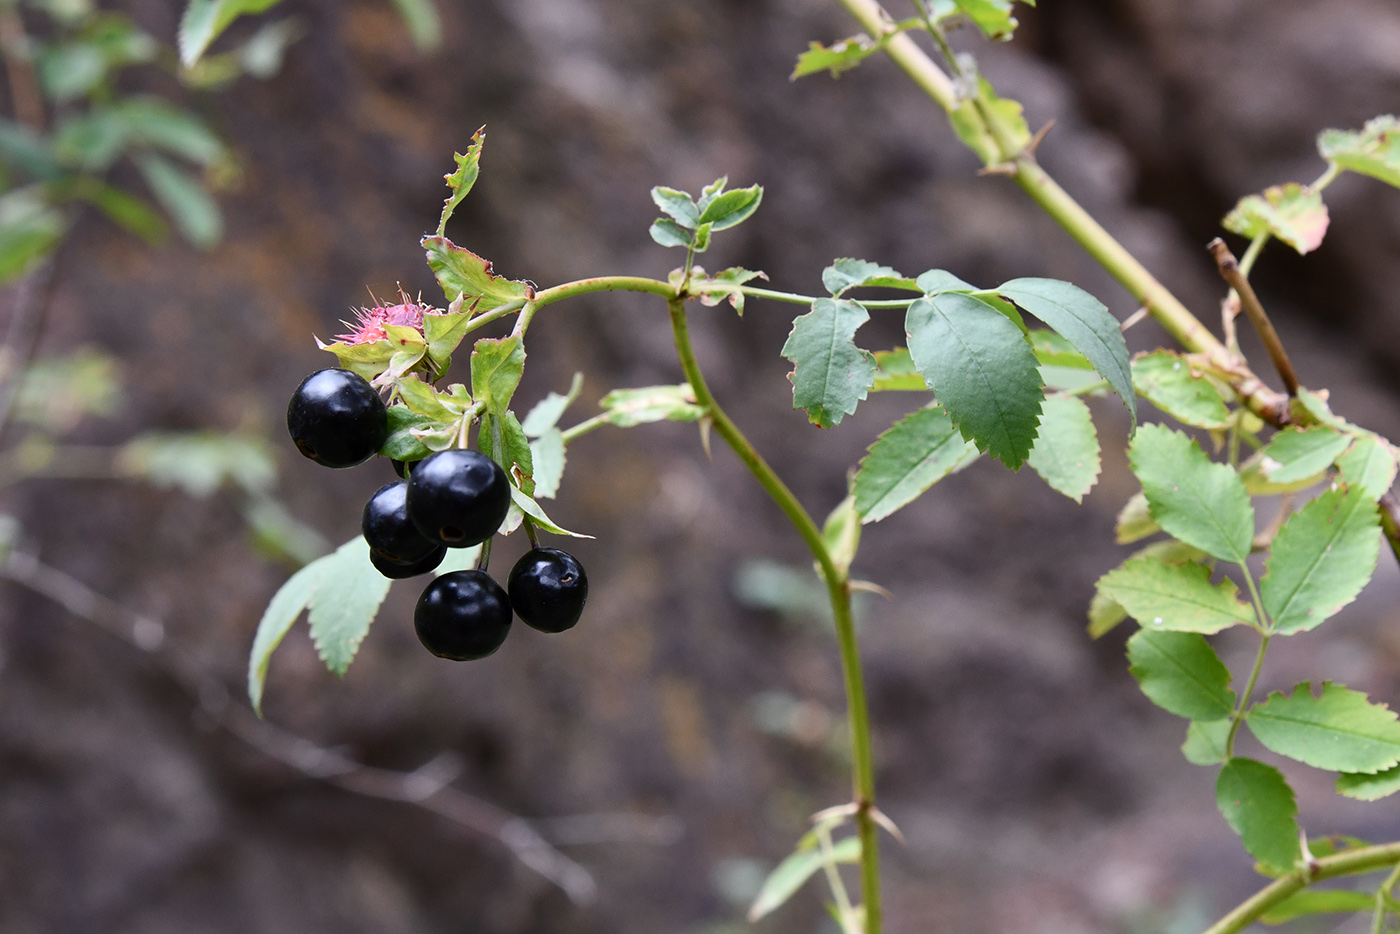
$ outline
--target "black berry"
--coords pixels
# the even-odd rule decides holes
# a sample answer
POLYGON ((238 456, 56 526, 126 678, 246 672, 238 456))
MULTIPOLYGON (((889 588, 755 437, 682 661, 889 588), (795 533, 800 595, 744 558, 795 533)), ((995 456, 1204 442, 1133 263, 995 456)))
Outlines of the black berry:
POLYGON ((485 572, 478 569, 446 573, 428 585, 418 600, 414 615, 415 630, 422 644, 434 655, 453 660, 471 660, 483 658, 493 653, 505 640, 512 622, 511 604, 506 592, 485 572))
POLYGON ((441 563, 448 551, 445 547, 437 546, 425 557, 413 563, 395 563, 384 558, 371 548, 370 559, 373 566, 385 577, 393 580, 404 579, 420 575, 433 570, 441 563))
POLYGON ((407 483, 397 482, 382 486, 367 502, 362 513, 362 532, 372 551, 387 561, 397 564, 411 564, 421 560, 439 548, 438 544, 425 538, 409 520, 406 509, 407 483))
POLYGON ((352 467, 362 463, 378 452, 389 436, 386 407, 378 394, 365 379, 348 370, 329 368, 311 374, 298 386, 288 405, 287 422, 291 437, 303 455, 325 466, 336 468, 352 467))
POLYGON ((516 614, 531 627, 544 632, 562 632, 574 626, 582 614, 588 591, 587 577, 581 564, 571 555, 561 550, 549 548, 535 548, 525 554, 513 567, 508 579, 509 596, 516 614))
POLYGON ((414 525, 430 541, 450 547, 469 547, 482 543, 496 532, 504 520, 511 502, 509 481, 500 466, 484 454, 468 450, 449 450, 428 455, 413 468, 407 486, 407 514, 414 525))

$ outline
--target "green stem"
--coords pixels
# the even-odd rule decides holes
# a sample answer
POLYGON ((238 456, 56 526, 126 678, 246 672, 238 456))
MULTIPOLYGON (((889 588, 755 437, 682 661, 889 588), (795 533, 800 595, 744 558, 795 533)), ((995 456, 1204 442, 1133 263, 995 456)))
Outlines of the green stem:
MULTIPOLYGON (((742 285, 737 289, 747 296, 768 299, 795 304, 809 305, 819 298, 795 293, 772 290, 742 285)), ((861 300, 860 304, 867 309, 874 308, 905 308, 919 299, 909 299, 875 300, 861 300)))
POLYGON ((1400 881, 1400 863, 1397 863, 1396 867, 1378 889, 1376 893, 1372 927, 1372 934, 1383 934, 1387 900, 1390 893, 1400 881))
POLYGON ((882 914, 876 825, 871 813, 875 803, 874 764, 869 715, 851 607, 849 576, 835 564, 817 525, 795 496, 714 399, 704 379, 690 341, 684 300, 672 296, 668 302, 676 349, 684 373, 695 394, 697 402, 711 418, 713 429, 731 448, 795 528, 817 562, 826 583, 836 629, 848 703, 848 716, 852 748, 857 831, 861 841, 861 875, 867 934, 880 934, 882 914))
POLYGON ((1226 740, 1226 759, 1232 758, 1235 739, 1244 718, 1244 713, 1247 708, 1259 676, 1271 636, 1263 635, 1251 672, 1244 690, 1240 694, 1236 709, 1232 716, 1231 728, 1226 740))
POLYGON ((608 291, 630 291, 656 294, 668 299, 674 298, 678 290, 669 283, 645 277, 617 276, 606 276, 573 281, 549 288, 535 294, 533 303, 537 309, 561 300, 585 294, 608 291))
POLYGON ((1400 865, 1400 841, 1381 845, 1365 847, 1317 859, 1270 884, 1239 905, 1203 933, 1206 934, 1238 934, 1275 906, 1313 883, 1336 877, 1371 872, 1388 867, 1400 865))

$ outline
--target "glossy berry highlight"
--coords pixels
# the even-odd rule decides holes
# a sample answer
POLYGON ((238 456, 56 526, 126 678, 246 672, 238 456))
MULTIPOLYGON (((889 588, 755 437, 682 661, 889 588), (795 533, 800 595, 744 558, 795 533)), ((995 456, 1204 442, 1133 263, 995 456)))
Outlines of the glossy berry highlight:
POLYGON ((434 655, 451 660, 473 660, 486 657, 498 649, 508 634, 513 614, 508 594, 483 570, 466 570, 443 574, 427 586, 418 600, 414 615, 415 630, 421 643, 434 655))
POLYGON ((588 582, 582 565, 571 555, 561 550, 549 548, 535 548, 523 555, 512 568, 508 580, 508 591, 515 613, 526 623, 537 630, 553 633, 561 632, 573 627, 579 620, 587 598, 588 582))
POLYGON ((288 430, 299 451, 305 456, 328 468, 349 468, 364 462, 380 450, 388 436, 387 411, 382 399, 364 378, 348 370, 328 368, 312 374, 303 380, 291 397, 287 412, 288 430))
POLYGON ((469 547, 484 542, 499 529, 506 516, 511 502, 510 485, 505 473, 495 461, 480 452, 468 450, 449 450, 428 455, 413 468, 407 484, 406 503, 408 517, 427 540, 449 547, 469 547))

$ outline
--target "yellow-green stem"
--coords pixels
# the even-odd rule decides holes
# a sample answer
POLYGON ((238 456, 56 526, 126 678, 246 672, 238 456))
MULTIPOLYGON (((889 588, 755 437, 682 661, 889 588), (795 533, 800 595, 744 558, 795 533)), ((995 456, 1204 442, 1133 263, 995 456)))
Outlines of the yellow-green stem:
POLYGON ((1238 934, 1272 908, 1313 883, 1340 876, 1367 873, 1400 864, 1400 842, 1375 846, 1365 847, 1313 860, 1307 865, 1272 883, 1238 906, 1205 931, 1204 934, 1238 934))
POLYGON ((682 369, 693 390, 697 402, 711 418, 713 429, 731 448, 789 520, 808 547, 819 566, 826 583, 836 629, 848 703, 848 715, 853 761, 853 779, 857 829, 861 842, 861 875, 866 934, 880 934, 882 918, 877 834, 872 812, 875 803, 874 766, 869 716, 851 605, 849 576, 835 564, 815 521, 714 399, 704 379, 690 341, 684 299, 672 295, 668 301, 673 334, 682 369))

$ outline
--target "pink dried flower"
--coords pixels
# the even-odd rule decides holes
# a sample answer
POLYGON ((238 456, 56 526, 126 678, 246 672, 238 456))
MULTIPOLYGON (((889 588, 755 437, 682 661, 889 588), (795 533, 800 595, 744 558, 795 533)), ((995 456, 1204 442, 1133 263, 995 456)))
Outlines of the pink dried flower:
POLYGON ((356 309, 354 322, 341 322, 351 329, 347 334, 338 335, 336 339, 353 345, 376 342, 387 338, 386 325, 410 326, 422 333, 424 313, 440 313, 429 305, 409 300, 406 296, 401 294, 402 303, 389 306, 377 303, 373 307, 356 309))

